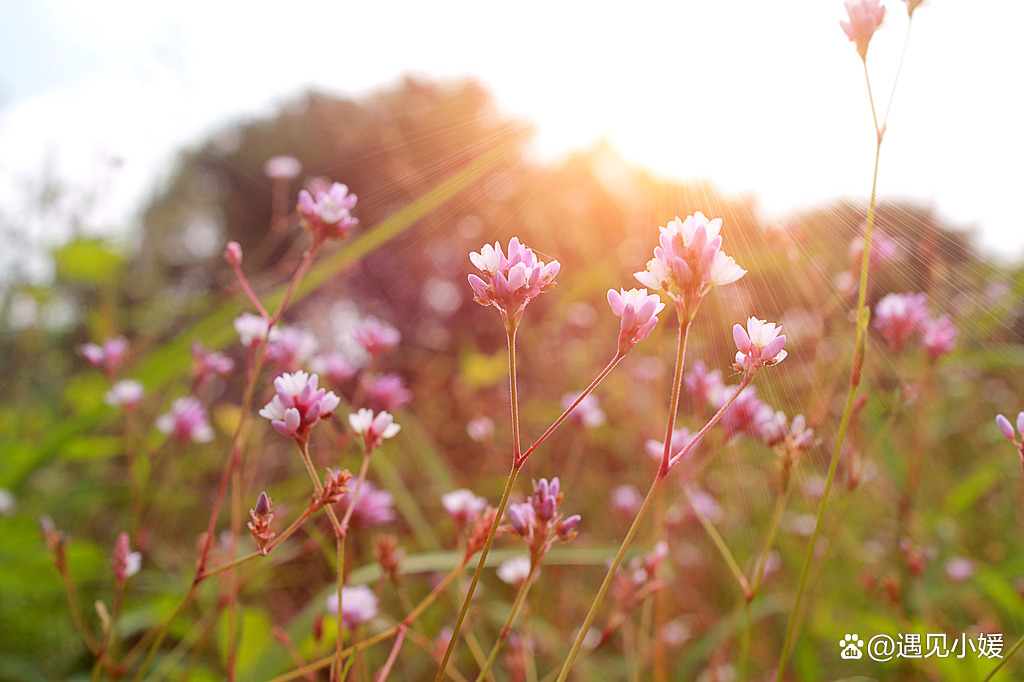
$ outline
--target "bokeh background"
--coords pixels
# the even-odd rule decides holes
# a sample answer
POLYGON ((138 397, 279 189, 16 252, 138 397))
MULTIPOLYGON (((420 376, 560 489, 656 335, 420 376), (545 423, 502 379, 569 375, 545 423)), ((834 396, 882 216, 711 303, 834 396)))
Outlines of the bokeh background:
MULTIPOLYGON (((180 3, 156 10, 129 3, 3 3, 0 36, 6 54, 0 75, 0 268, 0 488, 8 492, 0 518, 0 679, 85 679, 92 664, 69 619, 64 591, 36 524, 44 513, 70 534, 70 560, 89 622, 94 600, 110 598, 109 553, 118 532, 131 524, 121 421, 103 401, 105 382, 76 352, 80 344, 123 334, 132 342, 126 372, 148 390, 139 418, 146 425, 189 387, 190 344, 197 340, 243 359, 229 321, 246 307, 220 254, 227 240, 239 241, 256 291, 269 295, 289 279, 308 241, 292 215, 275 220, 275 185, 262 171, 268 158, 286 153, 302 161, 302 175, 278 192, 290 207, 303 184, 318 176, 344 182, 359 196, 357 248, 333 247, 285 321, 314 335, 322 348, 353 354, 352 330, 359 317, 373 315, 400 329, 403 343, 376 369, 401 375, 413 397, 397 414, 404 431, 375 461, 370 478, 395 496, 395 519, 356 538, 352 577, 367 580, 376 532, 396 533, 410 560, 406 590, 423 594, 458 537, 438 500, 463 485, 494 501, 508 469, 507 380, 503 330, 497 315, 471 301, 468 252, 514 235, 562 264, 558 289, 530 304, 519 338, 523 429, 531 441, 559 414, 563 394, 582 389, 613 354, 618 325, 603 301, 608 287, 628 287, 651 254, 659 224, 698 211, 724 220, 725 247, 750 274, 707 299, 688 352, 731 380, 731 325, 751 314, 782 322, 789 337, 787 362, 758 376, 758 396, 776 409, 809 415, 822 442, 801 464, 757 618, 752 661, 762 678, 773 668, 839 414, 834 391, 845 384, 852 334, 848 285, 867 203, 874 139, 860 60, 838 26, 842 5, 815 2, 643 5, 627 12, 571 3, 499 11, 467 3, 341 7, 180 3), (467 436, 466 423, 481 415, 494 418, 494 438, 481 444, 467 436)), ((933 314, 950 314, 959 330, 957 349, 930 370, 916 348, 897 356, 872 337, 864 408, 841 461, 840 489, 826 518, 827 552, 816 565, 792 679, 835 679, 857 673, 895 679, 980 679, 991 666, 975 659, 882 664, 842 662, 835 644, 846 632, 1001 632, 1011 644, 1024 629, 1021 462, 991 420, 1024 409, 1024 273, 1019 262, 1024 236, 1016 193, 1022 178, 1021 100, 1011 81, 1023 49, 1011 33, 1022 10, 1013 4, 932 1, 917 11, 883 150, 877 227, 892 239, 893 255, 873 268, 869 305, 891 292, 924 291, 933 314), (926 564, 920 576, 909 578, 895 517, 911 454, 928 453, 910 537, 926 564), (965 558, 971 574, 947 569, 965 558)), ((671 557, 664 568, 663 630, 651 626, 651 607, 637 608, 630 626, 583 665, 587 679, 647 677, 656 637, 671 649, 671 679, 729 679, 740 595, 681 493, 684 484, 708 498, 707 513, 740 560, 752 563, 779 492, 775 455, 754 437, 712 435, 665 494, 671 557)), ((675 323, 667 318, 597 392, 606 421, 592 428, 569 422, 538 452, 521 477, 562 476, 566 511, 584 515, 581 537, 545 568, 524 626, 540 676, 559 662, 590 600, 564 584, 596 585, 631 516, 612 501, 622 485, 645 490, 655 470, 644 443, 663 434, 675 323)), ((242 387, 236 377, 204 393, 218 436, 210 445, 163 452, 153 464, 151 533, 121 628, 128 644, 167 614, 190 581, 195 537, 204 529, 242 387)), ((297 557, 246 574, 242 676, 265 680, 293 665, 283 647, 265 644, 274 624, 286 629, 305 657, 319 651, 311 628, 332 578, 312 532, 297 557)), ((302 505, 304 471, 284 440, 258 423, 246 490, 302 505)), ((190 628, 218 604, 214 587, 171 634, 195 645, 160 668, 170 679, 220 679, 224 646, 214 619, 206 632, 190 628)), ((890 1, 889 17, 868 52, 877 103, 887 100, 906 29, 904 4, 890 1)), ((455 598, 424 617, 421 644, 404 651, 402 677, 417 680, 433 673, 429 643, 452 618, 455 598)), ((490 575, 473 629, 485 643, 500 625, 513 592, 490 575)), ((316 456, 322 465, 355 466, 355 455, 325 437, 316 456)), ((698 429, 707 406, 685 395, 679 424, 698 429)), ((382 612, 401 618, 401 600, 383 587, 382 612)), ((372 671, 387 652, 373 650, 361 664, 372 671)), ((507 662, 498 678, 517 679, 518 667, 507 662)), ((147 448, 160 449, 160 435, 147 431, 147 448)), ((653 526, 637 547, 654 545, 653 526)))

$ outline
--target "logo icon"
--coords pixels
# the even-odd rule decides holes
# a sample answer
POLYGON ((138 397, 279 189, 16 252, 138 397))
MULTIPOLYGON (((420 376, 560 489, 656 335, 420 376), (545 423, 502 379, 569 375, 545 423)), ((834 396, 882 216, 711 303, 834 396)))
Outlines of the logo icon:
POLYGON ((841 652, 840 655, 842 659, 861 659, 863 656, 863 649, 865 645, 864 641, 855 634, 846 634, 839 644, 841 652))

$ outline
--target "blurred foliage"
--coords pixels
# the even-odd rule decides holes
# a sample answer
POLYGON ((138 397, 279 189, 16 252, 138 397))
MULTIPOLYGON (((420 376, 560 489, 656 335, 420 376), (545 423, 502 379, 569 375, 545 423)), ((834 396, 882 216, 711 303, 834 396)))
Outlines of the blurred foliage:
MULTIPOLYGON (((18 507, 0 519, 0 680, 70 679, 87 677, 92 663, 69 618, 64 591, 35 523, 44 513, 69 534, 69 562, 86 622, 96 629, 95 600, 113 598, 108 556, 119 530, 145 528, 143 571, 133 579, 120 626, 128 648, 169 614, 192 578, 195 538, 204 530, 240 401, 241 379, 235 376, 204 390, 218 436, 211 444, 184 449, 165 443, 149 426, 190 384, 188 346, 197 339, 243 362, 230 320, 247 306, 220 254, 229 238, 244 246, 243 268, 260 295, 278 298, 308 243, 293 217, 274 218, 274 184, 261 171, 268 157, 287 153, 301 160, 304 173, 286 189, 290 207, 301 185, 317 175, 346 183, 359 197, 360 228, 350 243, 324 253, 284 319, 316 335, 322 347, 350 350, 352 327, 362 314, 382 318, 402 331, 402 345, 375 369, 400 373, 415 396, 398 417, 403 432, 371 464, 371 480, 395 494, 399 520, 388 525, 408 552, 402 587, 381 586, 382 612, 396 620, 453 561, 457 531, 444 515, 439 495, 466 486, 494 501, 508 467, 507 376, 503 329, 494 311, 474 304, 465 281, 472 249, 515 235, 562 266, 557 290, 530 303, 519 338, 523 431, 529 441, 558 416, 562 394, 582 389, 613 354, 618 325, 603 303, 608 287, 631 287, 666 220, 698 211, 724 219, 725 250, 750 271, 742 281, 714 292, 700 312, 688 356, 731 376, 731 325, 750 314, 783 322, 790 337, 787 363, 757 377, 758 394, 773 407, 820 422, 821 445, 804 459, 776 546, 779 564, 756 603, 752 662, 765 671, 775 663, 806 539, 803 533, 838 418, 833 393, 846 379, 852 325, 843 280, 855 265, 849 245, 860 233, 865 206, 838 200, 766 226, 753 196, 725 197, 710 183, 682 183, 653 176, 621 159, 607 142, 546 165, 531 157, 529 125, 502 116, 485 90, 473 82, 437 83, 410 80, 355 102, 310 92, 271 118, 232 125, 181 157, 178 170, 148 208, 130 247, 78 237, 55 249, 49 286, 7 286, 2 293, 0 486, 12 491, 18 507), (102 402, 107 382, 76 353, 79 345, 120 334, 131 340, 125 375, 142 381, 148 393, 134 420, 126 422, 102 402), (497 424, 494 440, 482 445, 466 438, 467 421, 488 414, 497 424), (133 517, 127 485, 129 474, 148 480, 142 518, 133 517), (144 471, 128 471, 124 429, 148 455, 144 471)), ((960 330, 958 348, 929 376, 928 393, 909 403, 906 392, 926 371, 919 353, 895 357, 875 338, 870 351, 868 400, 841 464, 841 493, 827 516, 828 557, 812 568, 811 604, 793 660, 794 680, 834 679, 854 672, 887 679, 972 679, 988 670, 962 661, 928 661, 913 669, 867 662, 855 670, 839 659, 835 643, 846 633, 1001 631, 1010 645, 1024 629, 1020 555, 1023 487, 1018 459, 992 425, 992 414, 1024 409, 1024 275, 978 259, 969 236, 922 207, 884 200, 877 226, 896 243, 896 256, 873 269, 870 303, 889 292, 925 291, 933 313, 951 314, 960 330), (901 579, 896 508, 911 452, 926 447, 924 478, 911 535, 932 557, 901 603, 886 603, 886 583, 901 579), (951 557, 970 557, 977 570, 969 581, 954 584, 942 568, 951 557)), ((522 622, 541 672, 557 665, 629 520, 609 506, 609 491, 626 483, 645 490, 654 472, 643 443, 662 434, 676 324, 668 317, 597 391, 608 422, 590 431, 568 422, 538 451, 521 474, 520 494, 531 477, 562 476, 566 510, 583 514, 582 537, 549 558, 522 622)), ((749 572, 778 495, 776 462, 762 443, 711 433, 690 466, 671 478, 662 504, 677 511, 664 531, 672 549, 659 609, 680 631, 668 658, 671 679, 696 679, 734 660, 741 595, 679 493, 684 480, 712 494, 723 511, 715 526, 749 572)), ((287 650, 267 633, 279 624, 304 658, 328 651, 312 634, 332 579, 333 542, 322 518, 271 558, 243 570, 241 679, 264 679, 294 666, 287 650)), ((222 679, 225 631, 221 585, 211 579, 171 630, 170 645, 154 663, 161 679, 222 679)), ((301 508, 309 494, 305 473, 288 443, 258 421, 250 433, 255 449, 245 473, 245 502, 271 490, 282 519, 301 508)), ((581 664, 581 679, 621 679, 637 668, 648 677, 651 611, 643 606, 620 634, 581 664)), ((492 642, 514 593, 488 574, 485 601, 471 626, 481 642, 492 642)), ((316 432, 317 465, 356 466, 357 456, 334 427, 316 432)), ((374 583, 371 530, 353 536, 351 580, 374 583)), ((450 623, 457 601, 452 595, 425 613, 415 634, 426 643, 450 623)), ((430 656, 407 643, 394 677, 420 680, 434 673, 430 656)), ((699 428, 705 407, 684 396, 680 425, 699 428)), ((382 664, 388 647, 376 647, 356 664, 359 675, 382 664)), ((491 564, 519 550, 504 539, 491 564)), ((656 540, 649 526, 638 545, 647 548, 656 540)))

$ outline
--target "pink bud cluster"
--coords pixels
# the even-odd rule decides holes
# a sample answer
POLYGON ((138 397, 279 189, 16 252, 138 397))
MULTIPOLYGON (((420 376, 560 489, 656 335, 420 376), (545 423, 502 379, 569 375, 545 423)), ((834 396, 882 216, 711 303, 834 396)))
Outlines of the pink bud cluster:
POLYGON ((787 338, 781 334, 781 326, 751 317, 747 320, 746 329, 738 324, 734 325, 733 332, 734 340, 738 349, 735 359, 735 366, 747 374, 752 374, 762 367, 770 367, 784 360, 788 353, 783 348, 787 338))
POLYGON ((1017 414, 1016 423, 1016 432, 1010 421, 1002 414, 996 415, 996 423, 1002 434, 1005 438, 1013 443, 1017 448, 1022 460, 1022 466, 1024 466, 1024 411, 1017 414))
POLYGON ((355 206, 357 199, 356 194, 350 194, 346 185, 335 182, 325 191, 318 191, 315 197, 307 190, 301 190, 298 197, 298 211, 303 228, 311 233, 314 247, 328 240, 340 240, 345 238, 354 226, 358 225, 358 219, 352 217, 350 212, 355 206))
POLYGON ((112 556, 111 566, 115 577, 115 581, 119 586, 123 584, 126 579, 138 573, 141 567, 141 553, 131 551, 130 540, 128 533, 122 532, 118 536, 112 556))
POLYGON ((664 309, 665 305, 657 294, 648 294, 646 289, 633 288, 628 291, 621 289, 617 292, 613 289, 608 289, 607 298, 613 313, 621 318, 618 345, 619 354, 624 355, 630 352, 638 342, 647 338, 657 323, 658 319, 657 315, 664 309))
POLYGON ((412 394, 407 388, 404 379, 396 373, 390 373, 379 376, 370 376, 365 381, 365 405, 373 411, 394 413, 411 400, 412 394))
POLYGON ((126 338, 121 336, 106 340, 101 346, 93 343, 84 344, 78 349, 89 364, 102 370, 109 376, 113 376, 120 367, 128 348, 128 342, 126 338))
POLYGON ((719 218, 709 221, 702 213, 698 212, 682 221, 677 218, 660 229, 659 246, 654 249, 654 258, 649 261, 646 270, 634 274, 636 279, 648 289, 664 291, 675 303, 678 311, 688 319, 693 315, 701 299, 712 287, 732 283, 747 273, 721 250, 722 239, 719 234, 723 221, 719 218))
POLYGON ((291 374, 286 373, 274 379, 275 394, 270 402, 259 411, 260 415, 269 420, 274 428, 283 435, 301 442, 306 440, 312 427, 321 419, 328 416, 338 407, 340 400, 334 393, 318 387, 319 377, 315 374, 310 375, 302 370, 291 374))
POLYGON ((215 435, 209 423, 206 409, 203 404, 193 397, 183 397, 174 401, 169 412, 157 418, 155 425, 158 430, 169 435, 180 443, 205 443, 211 441, 215 435))
POLYGON ((912 335, 916 332, 920 332, 922 345, 930 360, 934 362, 954 348, 956 343, 957 331, 948 316, 930 319, 927 308, 927 297, 923 294, 917 293, 898 294, 892 293, 884 297, 876 304, 873 315, 875 327, 887 341, 890 349, 894 353, 901 352, 912 335))
POLYGON ((885 13, 885 8, 879 4, 879 0, 850 0, 844 3, 848 16, 849 21, 840 21, 841 27, 849 39, 856 43, 858 52, 862 59, 866 60, 866 55, 870 41, 874 33, 881 24, 885 13))
POLYGON ((568 541, 576 536, 576 528, 582 518, 577 514, 564 519, 557 507, 563 498, 558 477, 554 477, 549 481, 543 478, 534 483, 534 492, 525 502, 509 505, 510 529, 512 533, 523 537, 531 551, 531 561, 537 563, 556 541, 568 541))
POLYGON ((197 384, 202 384, 214 377, 225 377, 233 371, 235 362, 230 358, 222 353, 207 349, 200 342, 194 342, 191 347, 193 361, 192 374, 197 384))
POLYGON ((508 331, 514 330, 518 326, 527 303, 540 294, 552 290, 555 285, 554 279, 561 267, 557 260, 546 264, 537 259, 533 251, 519 242, 518 238, 514 237, 509 241, 507 257, 503 252, 499 242, 484 245, 480 252, 470 253, 470 261, 480 270, 480 275, 470 274, 468 278, 477 302, 484 306, 494 305, 499 311, 508 331))

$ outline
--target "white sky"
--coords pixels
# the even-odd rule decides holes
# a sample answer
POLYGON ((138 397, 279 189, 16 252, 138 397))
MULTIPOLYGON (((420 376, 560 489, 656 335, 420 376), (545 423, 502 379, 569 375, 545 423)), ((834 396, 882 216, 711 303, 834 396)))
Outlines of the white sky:
MULTIPOLYGON (((538 126, 540 151, 550 159, 606 136, 628 159, 675 178, 710 178, 726 191, 756 193, 769 215, 843 196, 865 198, 869 190, 874 137, 860 60, 837 24, 844 14, 841 0, 757 0, 608 3, 582 2, 309 2, 277 3, 183 0, 161 4, 124 0, 0 0, 0 209, 16 211, 19 179, 37 177, 47 161, 63 176, 83 185, 95 180, 105 154, 125 160, 92 221, 125 229, 180 145, 195 143, 214 127, 241 116, 265 114, 310 86, 347 96, 390 85, 409 71, 442 78, 473 74, 486 84, 506 111, 532 119, 538 126)), ((977 228, 988 252, 1015 259, 1024 255, 1024 220, 1019 203, 1024 182, 1024 56, 1024 3, 1017 0, 928 0, 918 10, 884 148, 879 183, 881 195, 922 201, 956 224, 977 228)), ((884 109, 907 25, 904 2, 887 0, 887 20, 872 42, 868 59, 879 107, 884 109)), ((42 239, 57 238, 43 227, 42 239)))

